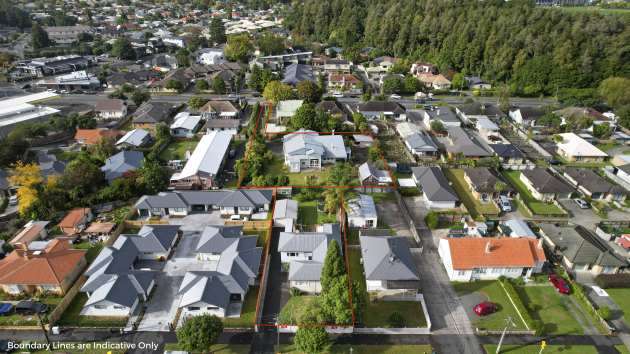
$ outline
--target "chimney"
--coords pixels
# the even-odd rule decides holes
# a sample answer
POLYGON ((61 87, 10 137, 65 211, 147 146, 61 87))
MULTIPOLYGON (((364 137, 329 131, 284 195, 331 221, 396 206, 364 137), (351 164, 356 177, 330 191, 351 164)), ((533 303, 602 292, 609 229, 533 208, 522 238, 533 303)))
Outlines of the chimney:
POLYGON ((541 238, 537 240, 537 245, 538 249, 543 249, 543 239, 541 238))
POLYGON ((491 243, 489 240, 486 244, 485 249, 485 253, 487 253, 487 254, 491 252, 492 248, 491 243))

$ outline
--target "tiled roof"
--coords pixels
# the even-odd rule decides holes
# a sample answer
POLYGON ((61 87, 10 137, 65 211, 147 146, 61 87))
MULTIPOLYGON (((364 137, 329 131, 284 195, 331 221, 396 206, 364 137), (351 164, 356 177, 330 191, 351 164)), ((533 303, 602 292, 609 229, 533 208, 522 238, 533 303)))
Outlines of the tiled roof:
POLYGON ((543 249, 537 245, 539 241, 527 238, 450 238, 445 240, 447 240, 450 250, 453 269, 460 270, 464 270, 477 268, 500 267, 533 267, 539 262, 545 261, 546 259, 543 249))
POLYGON ((60 227, 75 227, 80 221, 83 217, 90 214, 90 208, 77 208, 72 210, 63 218, 59 224, 60 227))

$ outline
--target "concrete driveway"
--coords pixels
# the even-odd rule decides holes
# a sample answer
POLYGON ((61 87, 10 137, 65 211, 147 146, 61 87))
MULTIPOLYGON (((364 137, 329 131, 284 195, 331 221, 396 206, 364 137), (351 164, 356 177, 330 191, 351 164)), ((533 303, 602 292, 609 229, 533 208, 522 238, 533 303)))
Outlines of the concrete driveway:
POLYGON ((399 209, 399 205, 394 201, 383 201, 376 204, 377 211, 379 218, 379 224, 385 224, 396 231, 397 235, 409 237, 413 241, 409 227, 402 215, 402 211, 399 209))
POLYGON ((559 201, 563 208, 569 212, 570 218, 573 223, 580 225, 590 230, 594 230, 596 226, 602 219, 594 212, 592 208, 586 209, 582 209, 576 204, 574 200, 570 199, 563 199, 559 201))
POLYGON ((214 211, 210 213, 204 213, 194 214, 188 215, 182 218, 175 218, 173 217, 169 218, 169 224, 174 225, 181 225, 181 230, 185 232, 189 231, 200 232, 207 226, 214 225, 224 225, 224 220, 221 216, 219 211, 214 211))

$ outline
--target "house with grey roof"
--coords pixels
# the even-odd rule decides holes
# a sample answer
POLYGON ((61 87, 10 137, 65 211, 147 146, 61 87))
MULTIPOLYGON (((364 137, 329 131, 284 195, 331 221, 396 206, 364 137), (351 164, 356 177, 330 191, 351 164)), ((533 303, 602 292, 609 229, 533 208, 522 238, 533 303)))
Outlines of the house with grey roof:
POLYGON ((440 167, 435 166, 431 167, 412 167, 412 178, 416 184, 422 191, 422 198, 429 209, 451 209, 456 207, 459 203, 459 199, 456 193, 451 186, 440 167))
POLYGON ((283 83, 293 86, 296 86, 299 82, 304 81, 309 81, 314 82, 315 80, 313 75, 313 71, 312 66, 306 64, 294 63, 284 68, 284 76, 282 82, 283 83))
POLYGON ((258 277, 262 252, 262 248, 257 246, 257 236, 243 236, 242 226, 208 226, 203 231, 195 249, 198 259, 208 266, 207 270, 186 272, 177 294, 181 297, 179 305, 183 318, 207 314, 223 317, 239 317, 245 297, 250 287, 255 285, 258 277))
POLYGON ((140 128, 155 132, 155 128, 158 123, 166 123, 169 119, 174 106, 168 103, 148 101, 142 104, 134 113, 132 121, 133 128, 140 128))
POLYGON ((190 112, 179 112, 174 118, 174 122, 170 126, 171 135, 175 137, 184 138, 192 138, 197 131, 201 124, 201 115, 191 115, 190 112))
POLYGON ((438 149, 436 145, 433 141, 430 136, 425 133, 420 131, 421 132, 414 132, 402 138, 408 150, 415 156, 422 158, 436 158, 439 154, 438 149))
POLYGON ((555 176, 544 168, 535 168, 530 170, 525 170, 520 173, 519 179, 525 186, 535 199, 546 202, 550 202, 559 199, 568 199, 574 190, 559 178, 555 176))
POLYGON ((614 184, 591 169, 572 167, 568 167, 564 170, 563 175, 569 183, 578 189, 582 193, 592 199, 599 200, 617 201, 622 202, 626 199, 627 192, 624 188, 614 184))
POLYGON ((350 199, 347 203, 346 212, 349 226, 359 228, 375 228, 378 224, 378 216, 374 200, 372 196, 365 194, 359 194, 357 198, 350 199))
POLYGON ((127 317, 133 314, 141 302, 146 301, 155 285, 156 271, 135 268, 138 260, 145 259, 155 259, 169 254, 179 234, 179 227, 170 225, 145 225, 137 235, 120 235, 112 246, 105 247, 98 255, 85 273, 87 280, 79 290, 89 296, 80 314, 86 316, 119 317, 127 317))
POLYGON ((143 153, 139 151, 124 150, 106 159, 105 164, 101 169, 105 176, 105 179, 110 183, 114 180, 123 176, 125 173, 139 169, 142 165, 144 161, 143 153))
POLYGON ((546 245, 550 251, 562 259, 562 262, 566 270, 574 274, 577 272, 588 272, 593 275, 604 274, 614 274, 627 269, 628 263, 626 257, 616 253, 606 241, 580 226, 561 226, 551 223, 541 223, 539 232, 546 245))
POLYGON ((291 288, 296 288, 307 293, 319 293, 321 289, 320 279, 324 261, 330 243, 334 240, 342 251, 340 224, 324 224, 317 227, 316 232, 281 232, 279 236, 278 248, 283 266, 283 270, 288 269, 288 279, 291 288))
POLYGON ((383 192, 389 191, 392 184, 392 178, 387 170, 383 170, 376 168, 371 162, 366 162, 359 166, 358 173, 360 182, 362 186, 362 191, 366 193, 383 192))
POLYGON ((316 132, 302 129, 294 133, 288 134, 283 137, 283 148, 285 163, 288 167, 290 172, 299 172, 304 169, 321 169, 324 164, 332 164, 338 161, 347 161, 350 150, 345 147, 343 137, 339 135, 320 135, 316 132))
POLYGON ((410 293, 415 294, 420 287, 420 275, 410 250, 410 245, 405 236, 390 236, 389 230, 380 230, 381 234, 377 235, 372 231, 369 236, 360 234, 361 256, 364 269, 367 291, 372 292, 377 292, 381 295, 392 295, 402 293, 410 293))
POLYGON ((215 211, 219 211, 223 216, 238 215, 245 215, 250 216, 256 213, 265 213, 269 211, 272 198, 272 190, 214 190, 212 191, 182 191, 164 192, 154 195, 147 195, 143 196, 136 202, 135 207, 138 211, 138 216, 142 218, 176 216, 184 216, 196 213, 209 213, 215 211))
POLYGON ((477 120, 483 118, 487 118, 496 120, 504 116, 503 112, 496 105, 484 103, 474 102, 473 102, 455 106, 456 113, 464 122, 469 123, 473 123, 477 120))
POLYGON ((523 237, 535 239, 537 238, 536 234, 533 232, 526 221, 521 219, 512 219, 499 223, 498 228, 504 236, 512 237, 523 237))
POLYGON ((390 118, 396 120, 406 120, 406 110, 403 106, 396 102, 388 101, 367 101, 369 102, 362 103, 352 106, 348 106, 352 113, 362 113, 368 120, 372 120, 384 118, 390 118))
POLYGON ((285 227, 285 231, 289 232, 293 231, 293 227, 297 220, 298 216, 298 202, 294 200, 290 199, 279 199, 274 204, 274 211, 273 216, 274 226, 285 227))
POLYGON ((422 116, 423 122, 427 128, 430 128, 432 122, 437 121, 441 123, 445 127, 450 127, 452 126, 457 127, 461 126, 461 121, 451 109, 447 107, 439 107, 433 110, 422 110, 422 116))
POLYGON ((521 168, 528 163, 524 155, 515 145, 511 144, 501 143, 496 144, 489 144, 489 146, 492 151, 493 155, 499 158, 504 169, 515 169, 513 170, 523 169, 521 168))
POLYGON ((510 196, 514 193, 513 189, 494 174, 489 168, 483 167, 476 167, 472 168, 464 168, 464 179, 468 185, 472 195, 482 203, 491 203, 501 195, 510 196))
POLYGON ((447 137, 441 140, 444 149, 451 158, 455 158, 459 156, 476 159, 477 158, 489 157, 493 155, 488 151, 478 142, 476 138, 472 137, 461 127, 451 127, 446 127, 447 133, 447 137))
POLYGON ((143 147, 149 145, 152 139, 150 134, 147 130, 143 129, 134 129, 129 131, 122 137, 116 142, 116 147, 125 149, 128 148, 136 148, 143 147))

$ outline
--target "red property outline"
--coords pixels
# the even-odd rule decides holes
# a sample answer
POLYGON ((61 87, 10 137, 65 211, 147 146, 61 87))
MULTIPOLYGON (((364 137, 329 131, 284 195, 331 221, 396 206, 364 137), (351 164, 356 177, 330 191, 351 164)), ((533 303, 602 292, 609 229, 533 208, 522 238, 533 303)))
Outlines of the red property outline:
MULTIPOLYGON (((273 191, 272 202, 273 209, 267 232, 268 235, 262 260, 264 266, 271 255, 271 239, 273 236, 273 219, 275 212, 275 203, 277 200, 277 189, 298 188, 331 189, 381 188, 386 188, 397 189, 398 187, 395 178, 381 150, 379 156, 392 181, 389 185, 352 185, 336 186, 332 185, 314 186, 286 185, 288 186, 242 186, 242 179, 240 176, 237 185, 237 189, 246 190, 267 190, 271 189, 273 191)), ((357 324, 356 314, 354 310, 352 294, 352 285, 353 279, 350 269, 348 249, 348 227, 346 219, 346 213, 343 207, 343 200, 340 200, 340 208, 344 220, 343 224, 342 237, 346 270, 348 277, 348 290, 349 302, 352 318, 352 324, 348 325, 343 325, 331 323, 309 324, 297 324, 285 325, 262 323, 257 322, 259 311, 262 316, 261 301, 266 294, 262 292, 262 287, 259 288, 256 305, 254 323, 254 328, 262 327, 275 328, 286 328, 291 326, 306 327, 324 327, 345 328, 352 327, 357 324)), ((266 141, 289 134, 339 135, 353 135, 358 134, 370 136, 375 141, 379 140, 370 132, 284 132, 268 134, 266 132, 268 121, 273 111, 273 105, 268 102, 260 103, 260 108, 256 117, 255 132, 260 135, 259 128, 260 119, 264 115, 264 123, 265 131, 262 135, 266 141)), ((247 153, 252 144, 255 135, 253 133, 248 141, 243 163, 246 169, 247 163, 247 153)), ((263 277, 268 277, 269 269, 265 271, 263 267, 263 277)))

